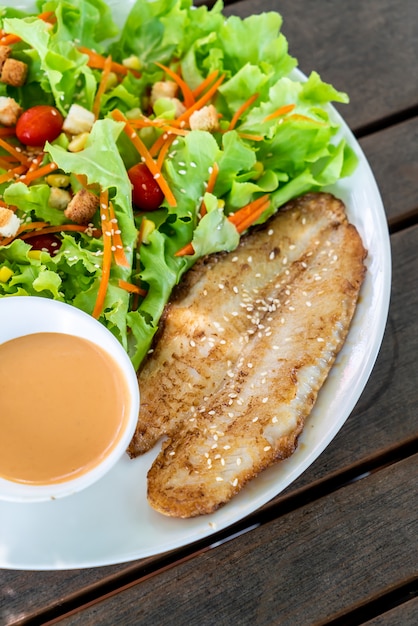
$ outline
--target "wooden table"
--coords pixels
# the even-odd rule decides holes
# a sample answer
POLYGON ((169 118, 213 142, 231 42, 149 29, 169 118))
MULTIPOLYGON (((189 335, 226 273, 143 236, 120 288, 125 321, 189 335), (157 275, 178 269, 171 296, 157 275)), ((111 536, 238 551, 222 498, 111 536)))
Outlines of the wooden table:
POLYGON ((66 624, 188 624, 192 625, 253 624, 307 625, 316 624, 393 624, 405 626, 418 623, 418 501, 417 492, 418 470, 418 287, 418 12, 415 0, 356 0, 351 2, 244 0, 229 4, 225 13, 243 16, 272 9, 281 11, 290 48, 305 74, 315 68, 325 80, 351 95, 351 104, 343 108, 344 117, 360 141, 379 184, 389 223, 393 258, 393 280, 391 304, 385 337, 373 373, 356 407, 337 437, 315 463, 289 488, 245 522, 197 545, 127 564, 72 571, 40 572, 4 570, 0 572, 0 624, 43 624, 55 619, 66 624))

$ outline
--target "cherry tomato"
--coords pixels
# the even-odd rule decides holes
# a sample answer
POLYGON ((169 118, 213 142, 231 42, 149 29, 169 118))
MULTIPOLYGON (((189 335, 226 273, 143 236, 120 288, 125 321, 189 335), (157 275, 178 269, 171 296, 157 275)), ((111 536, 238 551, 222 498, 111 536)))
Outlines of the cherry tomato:
POLYGON ((159 208, 164 198, 164 196, 161 190, 147 166, 143 163, 139 163, 132 167, 128 171, 128 175, 133 186, 132 197, 132 201, 135 207, 136 208, 143 211, 152 211, 159 208))
POLYGON ((22 113, 17 122, 16 127, 16 137, 25 145, 38 147, 44 145, 46 141, 52 141, 57 138, 61 131, 64 119, 60 112, 54 107, 47 105, 38 105, 28 109, 22 113))
POLYGON ((58 251, 61 245, 61 241, 58 237, 53 234, 42 234, 36 235, 36 234, 31 237, 26 239, 26 242, 31 245, 33 250, 40 250, 47 251, 53 257, 58 251))

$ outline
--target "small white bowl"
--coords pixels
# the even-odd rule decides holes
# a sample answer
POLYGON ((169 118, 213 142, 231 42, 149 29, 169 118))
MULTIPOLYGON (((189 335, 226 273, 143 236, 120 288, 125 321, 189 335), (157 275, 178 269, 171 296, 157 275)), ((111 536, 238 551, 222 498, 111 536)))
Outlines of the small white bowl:
POLYGON ((129 414, 125 417, 123 429, 119 434, 117 442, 100 462, 80 476, 61 482, 43 485, 26 483, 0 478, 0 500, 20 502, 36 502, 59 498, 79 492, 100 479, 110 470, 124 454, 134 433, 138 417, 140 398, 136 373, 129 357, 120 343, 106 327, 92 317, 73 306, 45 298, 30 296, 15 296, 0 298, 0 344, 18 337, 43 332, 63 333, 87 339, 109 354, 118 367, 130 395, 129 414))

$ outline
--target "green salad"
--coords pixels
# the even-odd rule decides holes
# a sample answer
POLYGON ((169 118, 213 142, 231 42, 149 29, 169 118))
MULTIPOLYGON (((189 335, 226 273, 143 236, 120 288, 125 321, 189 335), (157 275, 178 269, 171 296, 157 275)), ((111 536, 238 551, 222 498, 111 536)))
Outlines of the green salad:
POLYGON ((108 6, 101 0, 39 0, 32 15, 3 5, 0 11, 0 296, 36 295, 67 302, 95 316, 120 340, 137 369, 149 350, 165 306, 176 283, 199 258, 210 253, 233 250, 250 226, 264 222, 291 198, 330 185, 353 171, 357 160, 345 141, 337 138, 338 125, 329 118, 328 102, 348 102, 347 96, 322 81, 316 72, 303 81, 294 78, 295 60, 289 53, 279 13, 266 13, 243 19, 223 16, 221 1, 211 9, 193 6, 190 0, 137 0, 119 31, 108 6))

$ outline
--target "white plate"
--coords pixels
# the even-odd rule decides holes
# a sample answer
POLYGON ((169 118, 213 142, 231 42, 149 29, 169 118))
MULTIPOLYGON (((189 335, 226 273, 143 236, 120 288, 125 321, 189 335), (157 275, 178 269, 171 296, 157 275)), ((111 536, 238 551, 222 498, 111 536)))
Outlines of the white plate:
MULTIPOLYGON (((333 187, 332 191, 346 203, 349 218, 357 227, 368 250, 367 273, 359 303, 348 338, 321 392, 301 438, 299 447, 291 458, 269 469, 251 483, 227 505, 213 515, 187 520, 168 519, 152 510, 146 501, 146 474, 158 451, 154 450, 135 460, 123 458, 109 474, 98 483, 78 494, 59 501, 29 504, 0 503, 0 567, 16 569, 55 570, 99 566, 131 561, 177 548, 208 536, 243 518, 276 496, 309 467, 336 435, 353 409, 368 380, 380 347, 386 323, 390 296, 391 272, 390 246, 385 213, 377 186, 369 166, 357 142, 339 115, 333 112, 341 125, 341 131, 358 155, 359 165, 354 175, 333 187)), ((116 2, 119 11, 128 9, 130 3, 116 2)), ((21 1, 17 5, 25 9, 33 3, 21 1)))

